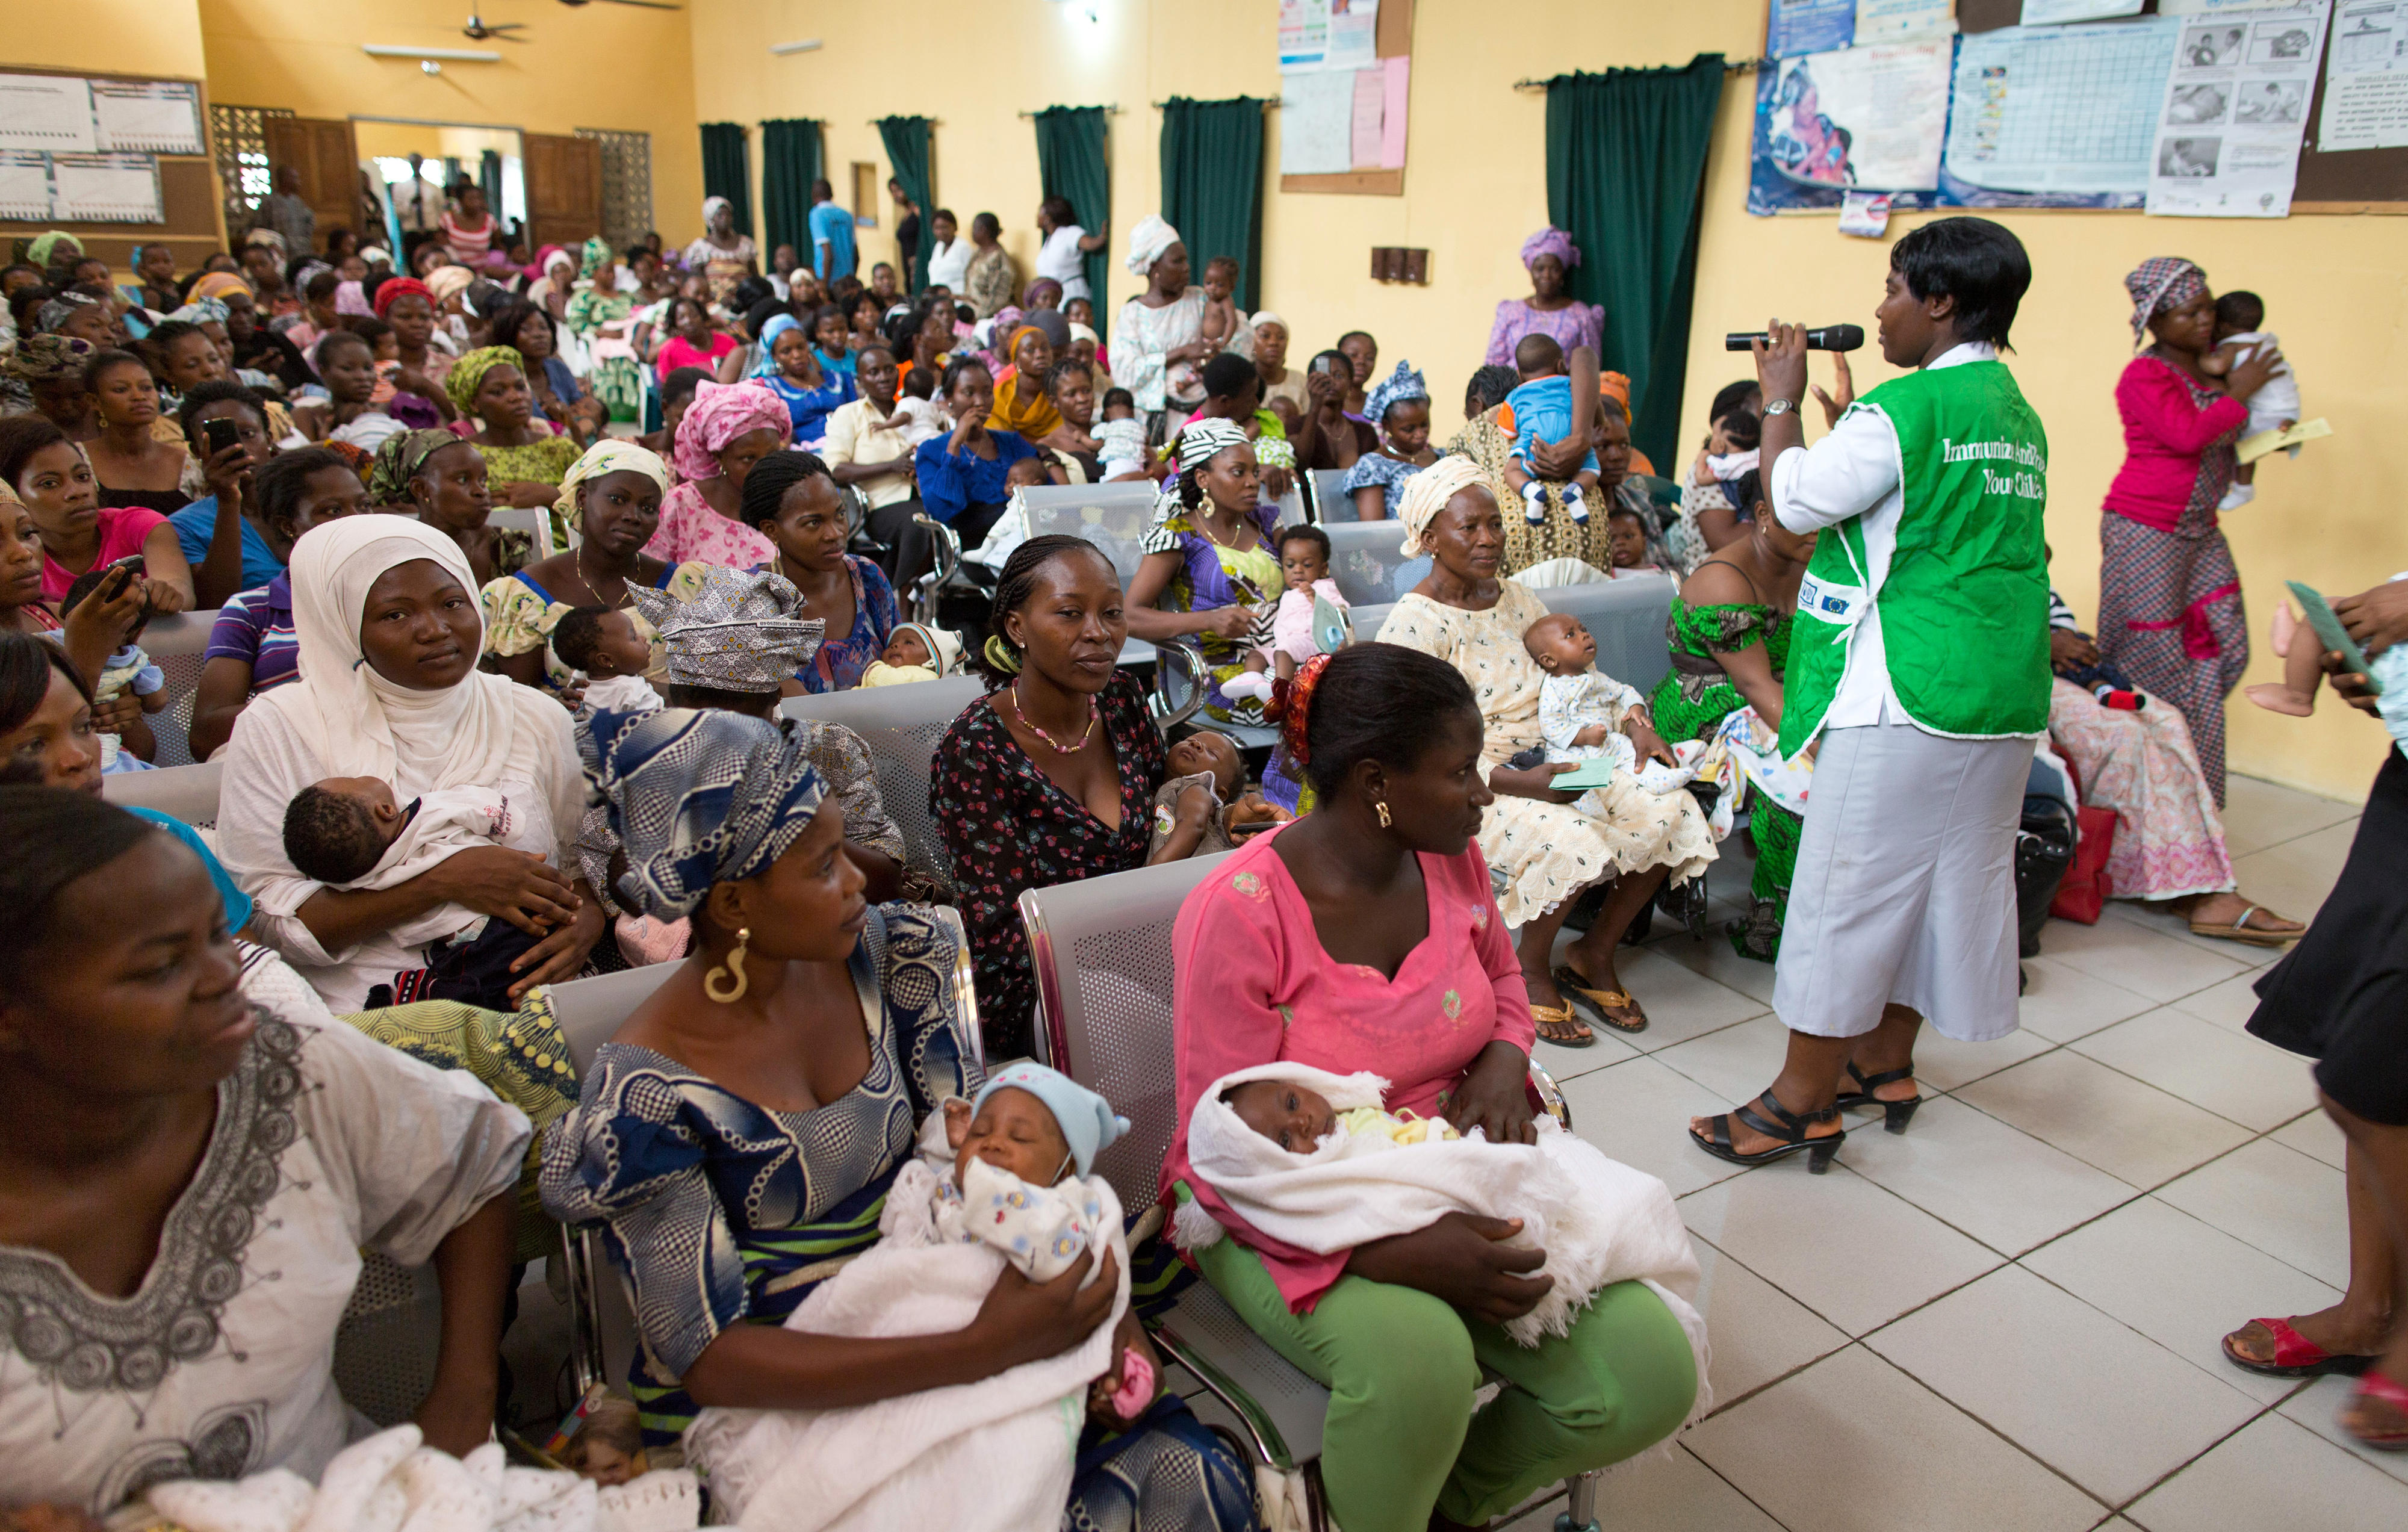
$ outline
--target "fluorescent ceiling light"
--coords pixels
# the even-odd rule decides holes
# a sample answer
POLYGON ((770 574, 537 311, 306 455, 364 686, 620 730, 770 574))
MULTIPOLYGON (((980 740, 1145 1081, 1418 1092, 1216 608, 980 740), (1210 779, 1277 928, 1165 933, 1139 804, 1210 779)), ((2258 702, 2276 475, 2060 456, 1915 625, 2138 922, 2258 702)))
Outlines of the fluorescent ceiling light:
POLYGON ((500 62, 503 56, 499 51, 491 50, 409 47, 384 45, 363 45, 363 50, 369 55, 383 58, 397 58, 466 62, 500 62))
POLYGON ((771 45, 769 50, 776 55, 785 55, 820 50, 823 45, 823 39, 814 38, 781 44, 771 45))

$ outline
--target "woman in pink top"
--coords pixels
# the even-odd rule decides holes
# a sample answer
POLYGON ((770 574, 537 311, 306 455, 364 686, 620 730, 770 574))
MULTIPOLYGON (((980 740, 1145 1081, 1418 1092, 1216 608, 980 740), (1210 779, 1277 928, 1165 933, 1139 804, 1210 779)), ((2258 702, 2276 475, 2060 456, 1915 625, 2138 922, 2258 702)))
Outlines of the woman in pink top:
POLYGON ((2213 348, 2214 299, 2199 265, 2178 258, 2152 258, 2128 277, 2135 341, 2147 333, 2155 342, 2128 364, 2114 391, 2127 443, 2127 459, 2105 496, 2098 650, 2145 692, 2175 707, 2186 720, 2203 775, 2220 809, 2226 781, 2223 703, 2247 666, 2248 647, 2239 577, 2215 511, 2236 468, 2233 444, 2247 422, 2246 398, 2267 381, 2281 360, 2271 349, 2218 379, 2201 368, 2213 348))
POLYGON ((757 381, 728 385, 702 381, 678 423, 674 439, 674 464, 681 480, 663 501, 659 527, 641 551, 673 566, 695 561, 745 571, 776 562, 779 551, 771 540, 738 518, 743 486, 754 463, 785 446, 791 435, 791 417, 783 401, 757 381))
POLYGON ((1519 1224, 1462 1214, 1337 1255, 1314 1255, 1258 1234, 1194 1177, 1185 1153, 1186 1123, 1204 1089, 1229 1071, 1281 1059, 1388 1078, 1387 1109, 1441 1116, 1498 1141, 1533 1140, 1526 1067, 1535 1032, 1519 962, 1506 937, 1475 834, 1491 795, 1481 766, 1484 727, 1468 681, 1442 660, 1378 642, 1308 663, 1289 689, 1283 738, 1318 794, 1316 811, 1230 854, 1188 898, 1176 923, 1175 1061, 1180 1122, 1162 1171, 1166 1196, 1197 1199, 1231 1233, 1190 1257, 1256 1333, 1331 1390, 1320 1466, 1333 1520, 1354 1532, 1410 1532, 1442 1525, 1482 1525, 1555 1481, 1632 1456, 1677 1430, 1700 1385, 1688 1345, 1669 1307, 1641 1282, 1602 1288, 1565 1335, 1524 1349, 1501 1328, 1544 1296, 1541 1253, 1504 1247, 1519 1224), (1472 1416, 1483 1365, 1516 1385, 1472 1416))
POLYGON ((657 353, 657 375, 663 380, 680 367, 697 366, 716 374, 717 360, 739 347, 734 336, 712 328, 709 310, 700 299, 682 295, 672 299, 665 317, 672 333, 657 353))
POLYGON ((135 553, 146 557, 149 610, 153 616, 193 609, 193 575, 170 523, 156 511, 136 507, 101 508, 96 479, 82 449, 45 416, 31 414, 0 420, 0 483, 30 514, 42 548, 41 599, 55 608, 81 574, 135 553))

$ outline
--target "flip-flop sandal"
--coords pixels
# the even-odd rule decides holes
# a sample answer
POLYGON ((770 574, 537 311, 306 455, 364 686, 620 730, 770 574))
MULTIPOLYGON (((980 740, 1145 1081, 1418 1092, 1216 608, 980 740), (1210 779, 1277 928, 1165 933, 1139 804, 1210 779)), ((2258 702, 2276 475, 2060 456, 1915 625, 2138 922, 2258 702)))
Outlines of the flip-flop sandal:
MULTIPOLYGON (((2371 1399, 2387 1405, 2404 1423, 2408 1422, 2408 1388, 2379 1372, 2369 1370, 2361 1379, 2357 1391, 2355 1403, 2362 1404, 2371 1399)), ((2344 1425, 2353 1439, 2369 1447, 2386 1452, 2408 1452, 2408 1423, 2399 1426, 2369 1432, 2344 1425)))
POLYGON ((2271 948, 2284 946, 2304 936, 2304 930, 2283 931, 2248 928, 2247 923, 2252 915, 2271 915, 2263 908, 2251 903, 2230 923, 2218 925, 2191 922, 2188 929, 2196 935, 2271 948))
POLYGON ((2257 1318, 2250 1323, 2264 1327, 2275 1341, 2272 1360, 2261 1361, 2241 1354, 2233 1342, 2249 1326, 2245 1325, 2224 1338, 2221 1345, 2228 1361, 2241 1369, 2264 1376, 2293 1379, 2315 1377, 2334 1373, 2356 1376, 2364 1373, 2377 1358, 2372 1355, 2329 1353, 2300 1334, 2287 1321, 2278 1318, 2257 1318))
POLYGON ((1593 982, 1566 964, 1554 968, 1550 978, 1566 995, 1577 995, 1609 1026, 1625 1033, 1639 1033, 1648 1025, 1648 1017, 1632 995, 1623 991, 1598 989, 1593 982))
POLYGON ((1594 1045, 1596 1036, 1578 1018, 1570 1003, 1549 1008, 1533 1001, 1530 1009, 1541 1039, 1555 1046, 1570 1048, 1585 1048, 1594 1045), (1550 1034, 1549 1027, 1577 1030, 1576 1034, 1558 1036, 1550 1034))

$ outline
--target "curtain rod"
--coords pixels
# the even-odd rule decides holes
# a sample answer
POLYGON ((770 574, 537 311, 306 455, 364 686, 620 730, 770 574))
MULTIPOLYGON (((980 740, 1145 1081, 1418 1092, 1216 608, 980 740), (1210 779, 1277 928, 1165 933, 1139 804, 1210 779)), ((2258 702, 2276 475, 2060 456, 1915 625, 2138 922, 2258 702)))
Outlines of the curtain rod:
MULTIPOLYGON (((1268 107, 1279 107, 1284 105, 1283 98, 1280 97, 1259 98, 1258 104, 1268 107)), ((1161 109, 1170 104, 1165 101, 1155 101, 1149 104, 1155 109, 1161 109)))
MULTIPOLYGON (((1099 109, 1110 115, 1122 115, 1122 107, 1117 103, 1102 106, 1099 109)), ((1017 114, 1022 120, 1032 119, 1039 113, 1029 110, 1021 110, 1017 114)))
MULTIPOLYGON (((1755 59, 1743 59, 1735 61, 1726 60, 1721 67, 1726 75, 1756 72, 1760 63, 1755 59)), ((1512 88, 1518 91, 1542 91, 1548 88, 1550 81, 1545 79, 1523 79, 1514 82, 1512 88)))
MULTIPOLYGON (((941 124, 941 119, 924 119, 926 125, 932 128, 941 124)), ((885 120, 880 119, 874 119, 867 121, 867 125, 877 127, 885 120)))

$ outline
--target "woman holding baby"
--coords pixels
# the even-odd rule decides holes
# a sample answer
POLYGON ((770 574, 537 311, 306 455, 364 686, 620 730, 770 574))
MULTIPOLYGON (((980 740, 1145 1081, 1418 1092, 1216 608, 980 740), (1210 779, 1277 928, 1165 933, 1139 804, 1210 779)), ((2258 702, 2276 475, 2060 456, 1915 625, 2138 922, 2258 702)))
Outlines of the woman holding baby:
POLYGON ((1598 1288, 1563 1333, 1525 1347, 1503 1328, 1549 1296, 1541 1251, 1508 1247, 1518 1223, 1454 1211, 1419 1229, 1321 1255, 1261 1233, 1195 1171, 1186 1129, 1211 1085, 1234 1072, 1280 1061, 1385 1077, 1388 1112, 1440 1118, 1501 1146, 1537 1141, 1526 1083, 1533 1009, 1475 838, 1493 804, 1485 723, 1471 683, 1444 661, 1383 641, 1307 663, 1286 697, 1282 737, 1316 792, 1316 811, 1236 852, 1188 899, 1176 926, 1175 1059, 1180 1124, 1162 1174, 1190 1258, 1257 1333, 1331 1391, 1319 1467, 1334 1521, 1354 1532, 1398 1532, 1484 1523, 1555 1481, 1631 1457, 1680 1427, 1703 1383, 1683 1323, 1656 1288, 1633 1280, 1598 1288), (1485 1366, 1512 1385, 1475 1416, 1472 1404, 1485 1366), (1226 1237, 1197 1228, 1199 1206, 1226 1237))
MULTIPOLYGON (((867 1339, 781 1327, 824 1281, 881 1239, 881 1211, 931 1116, 950 1099, 980 1095, 983 1077, 957 971, 965 940, 957 917, 933 906, 867 904, 862 876, 843 850, 844 817, 796 739, 767 722, 726 712, 672 709, 611 719, 592 738, 590 769, 623 843, 625 869, 613 893, 658 921, 692 920, 694 952, 597 1052, 578 1109, 547 1138, 542 1181, 545 1209, 567 1223, 602 1225, 610 1257, 632 1287, 643 1341, 629 1380, 650 1443, 675 1441, 704 1407, 828 1410, 979 1382, 1081 1346, 1111 1313, 1117 1284, 1092 1253, 1044 1283, 1007 1267, 969 1324, 945 1333, 867 1339)), ((1227 1457, 1150 1417, 1071 1490, 1070 1514, 1117 1525, 1103 1501, 1137 1498, 1149 1525, 1209 1528, 1246 1525, 1247 1489, 1227 1457)))
MULTIPOLYGON (((1410 480, 1402 507, 1405 557, 1433 556, 1432 573, 1399 601, 1377 637, 1439 657, 1468 680, 1480 697, 1484 737, 1480 765, 1496 805, 1481 825, 1481 847, 1505 879, 1499 897, 1504 921, 1521 928, 1521 966, 1541 1038, 1584 1047, 1593 1037, 1572 1015, 1568 988, 1618 1031, 1637 1032, 1647 1024, 1645 1011, 1617 979, 1614 957, 1620 936, 1660 886, 1697 877, 1716 855, 1707 822, 1687 792, 1651 793, 1624 773, 1598 791, 1609 811, 1597 814, 1548 782, 1569 765, 1512 766, 1518 753, 1541 744, 1540 691, 1549 672, 1526 646, 1526 635, 1548 613, 1536 594, 1499 577, 1508 523, 1485 474, 1471 459, 1449 455, 1410 480), (1613 886, 1598 918, 1557 965, 1550 960, 1554 940, 1583 892, 1610 879, 1613 886)), ((1641 760, 1670 755, 1642 707, 1627 709, 1616 723, 1641 760)))

